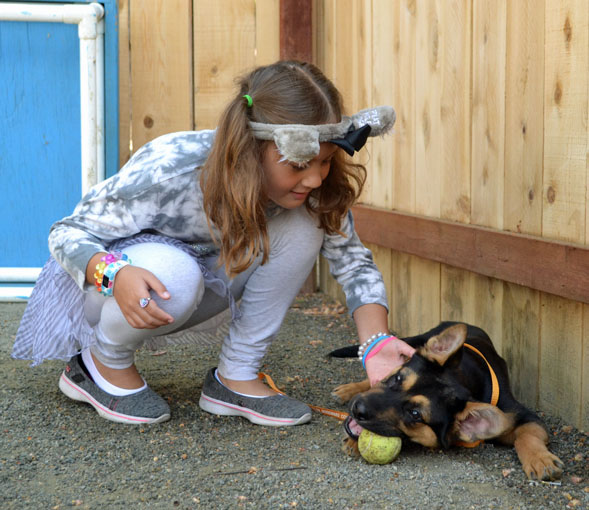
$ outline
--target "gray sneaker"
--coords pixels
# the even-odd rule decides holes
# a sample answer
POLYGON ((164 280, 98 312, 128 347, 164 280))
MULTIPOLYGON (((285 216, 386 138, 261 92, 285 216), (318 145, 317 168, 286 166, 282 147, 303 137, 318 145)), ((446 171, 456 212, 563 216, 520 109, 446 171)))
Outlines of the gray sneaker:
POLYGON ((305 423, 311 421, 311 410, 309 406, 285 395, 280 395, 258 398, 241 395, 230 390, 219 382, 215 376, 215 367, 207 373, 199 402, 200 408, 212 414, 230 416, 241 416, 256 424, 271 426, 291 426, 305 423))
POLYGON ((170 418, 170 410, 167 402, 148 387, 134 394, 126 396, 115 396, 104 391, 96 385, 87 372, 80 355, 76 355, 68 363, 59 380, 59 388, 65 395, 74 400, 88 403, 96 410, 101 417, 114 422, 129 424, 151 424, 165 421, 170 418))

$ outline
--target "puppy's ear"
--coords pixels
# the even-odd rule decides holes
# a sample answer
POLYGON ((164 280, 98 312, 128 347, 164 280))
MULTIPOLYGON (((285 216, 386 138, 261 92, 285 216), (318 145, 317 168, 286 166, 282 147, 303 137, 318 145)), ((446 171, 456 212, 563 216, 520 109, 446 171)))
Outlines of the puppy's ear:
POLYGON ((454 435, 458 440, 466 442, 495 438, 501 435, 513 427, 514 420, 513 415, 507 414, 502 411, 496 406, 489 404, 477 402, 468 402, 464 410, 456 415, 454 425, 454 435))
POLYGON ((455 354, 461 349, 466 339, 467 332, 467 328, 465 324, 456 324, 446 329, 437 335, 430 338, 423 347, 418 350, 419 354, 433 362, 443 365, 455 354))

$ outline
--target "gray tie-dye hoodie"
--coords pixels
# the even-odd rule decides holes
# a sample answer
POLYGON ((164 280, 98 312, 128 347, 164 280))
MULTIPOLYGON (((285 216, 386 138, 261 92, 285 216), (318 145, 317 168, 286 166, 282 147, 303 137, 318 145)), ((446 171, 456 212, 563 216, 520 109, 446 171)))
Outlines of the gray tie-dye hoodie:
MULTIPOLYGON (((214 139, 215 131, 206 130, 173 133, 162 136, 150 142, 137 151, 118 174, 96 185, 84 196, 71 215, 55 223, 50 229, 49 248, 53 256, 72 277, 80 288, 84 289, 86 267, 90 258, 114 240, 128 237, 143 231, 159 233, 196 245, 204 254, 218 252, 207 226, 199 180, 200 168, 205 161, 214 139)), ((342 231, 347 235, 325 235, 321 252, 329 262, 331 272, 343 288, 350 314, 361 304, 378 303, 387 306, 385 287, 380 273, 373 262, 371 252, 363 246, 354 230, 352 216, 349 212, 342 225, 342 231)))

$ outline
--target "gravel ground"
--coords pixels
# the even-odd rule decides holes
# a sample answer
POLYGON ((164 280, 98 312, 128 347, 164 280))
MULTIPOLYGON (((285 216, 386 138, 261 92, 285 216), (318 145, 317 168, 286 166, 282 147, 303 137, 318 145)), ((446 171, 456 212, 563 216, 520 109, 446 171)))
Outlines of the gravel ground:
MULTIPOLYGON (((242 419, 211 416, 199 409, 198 402, 204 374, 216 362, 219 346, 173 346, 157 353, 143 351, 138 354, 138 365, 153 388, 170 401, 172 419, 164 424, 142 427, 119 425, 100 419, 90 407, 70 401, 58 391, 57 380, 64 363, 46 362, 32 370, 26 362, 12 360, 8 355, 25 305, 2 303, 0 307, 0 509, 59 509, 77 507, 82 509, 191 508, 418 509, 526 509, 589 508, 589 437, 552 416, 543 416, 552 434, 551 448, 567 465, 561 484, 528 483, 513 450, 488 444, 472 449, 455 449, 443 452, 405 443, 400 457, 391 465, 379 466, 345 456, 340 450, 343 434, 338 420, 315 413, 311 424, 290 428, 257 427, 242 419)), ((299 298, 290 310, 281 333, 269 352, 264 369, 290 395, 312 404, 342 409, 329 395, 337 384, 362 378, 361 368, 355 360, 329 360, 325 355, 334 348, 354 342, 354 327, 340 305, 320 294, 299 298)))

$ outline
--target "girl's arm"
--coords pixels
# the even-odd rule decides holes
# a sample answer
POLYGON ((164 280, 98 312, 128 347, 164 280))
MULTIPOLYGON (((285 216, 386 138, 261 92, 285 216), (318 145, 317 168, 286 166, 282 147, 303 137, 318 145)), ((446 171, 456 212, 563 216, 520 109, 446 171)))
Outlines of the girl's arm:
MULTIPOLYGON (((407 358, 411 357, 414 353, 414 349, 400 339, 394 339, 386 344, 382 349, 366 361, 366 370, 371 386, 387 377, 393 370, 405 362, 407 358)), ((387 309, 383 306, 378 304, 367 304, 359 307, 353 312, 353 317, 357 327, 359 338, 361 343, 375 334, 379 332, 388 333, 387 309)))

